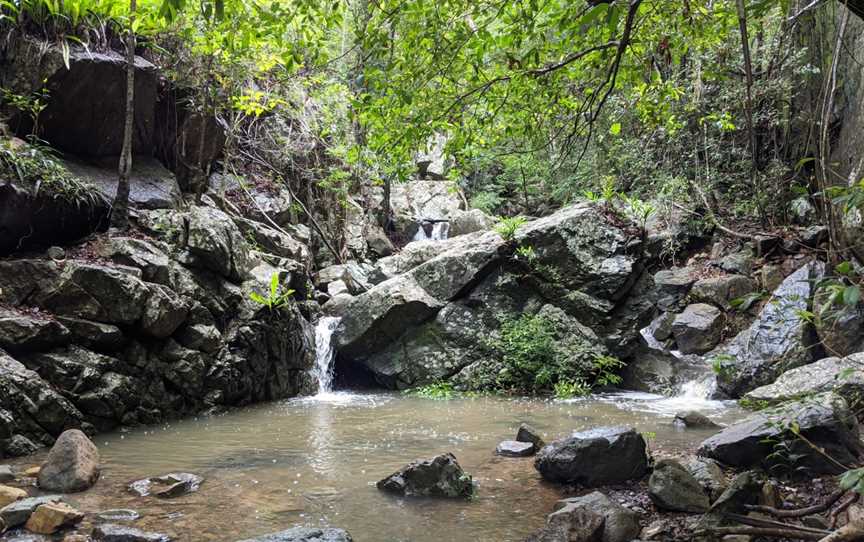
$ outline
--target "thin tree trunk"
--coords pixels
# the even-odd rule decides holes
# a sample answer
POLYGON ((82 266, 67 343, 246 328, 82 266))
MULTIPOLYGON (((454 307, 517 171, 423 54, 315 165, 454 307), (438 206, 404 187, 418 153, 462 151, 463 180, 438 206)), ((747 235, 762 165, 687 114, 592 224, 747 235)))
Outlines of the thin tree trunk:
POLYGON ((128 224, 130 184, 129 180, 132 164, 132 145, 134 118, 134 88, 136 36, 133 29, 137 9, 136 0, 130 0, 130 12, 129 29, 126 44, 127 78, 124 131, 122 149, 118 169, 118 186, 112 209, 111 222, 112 227, 122 230, 126 229, 128 224))
POLYGON ((740 33, 746 80, 746 93, 745 114, 749 136, 751 151, 752 169, 755 170, 758 166, 758 152, 755 131, 753 121, 753 114, 752 91, 753 84, 752 63, 750 51, 747 23, 746 8, 743 0, 737 0, 736 2, 740 33))

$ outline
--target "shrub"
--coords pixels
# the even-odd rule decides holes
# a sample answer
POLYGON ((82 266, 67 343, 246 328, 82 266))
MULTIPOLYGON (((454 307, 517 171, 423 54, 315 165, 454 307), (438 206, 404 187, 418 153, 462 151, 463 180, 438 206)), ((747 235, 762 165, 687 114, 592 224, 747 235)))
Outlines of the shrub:
POLYGON ((506 241, 512 241, 515 237, 515 235, 518 230, 527 220, 521 216, 517 216, 513 217, 499 217, 499 221, 494 228, 497 233, 506 241))

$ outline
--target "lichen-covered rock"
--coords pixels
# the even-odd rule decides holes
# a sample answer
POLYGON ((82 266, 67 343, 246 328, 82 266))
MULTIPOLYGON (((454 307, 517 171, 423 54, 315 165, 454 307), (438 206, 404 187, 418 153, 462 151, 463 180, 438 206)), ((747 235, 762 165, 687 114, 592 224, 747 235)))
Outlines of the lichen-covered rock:
POLYGON ((691 304, 673 320, 672 331, 679 351, 684 354, 701 354, 709 351, 719 343, 725 319, 722 312, 715 307, 703 303, 691 304))
POLYGON ((717 462, 711 459, 702 457, 692 457, 682 463, 682 465, 699 483, 712 501, 718 498, 726 489, 728 485, 724 474, 717 462))
POLYGON ((44 490, 68 493, 82 491, 91 487, 99 477, 100 471, 100 460, 99 453, 96 447, 84 433, 76 429, 72 429, 63 432, 57 439, 39 473, 38 479, 39 487, 44 490))
POLYGON ((269 534, 241 541, 239 542, 353 542, 353 539, 349 533, 343 529, 331 528, 320 528, 296 527, 288 530, 269 534))
POLYGON ((706 512, 709 507, 709 498, 698 481, 689 471, 676 461, 668 459, 657 461, 648 483, 648 495, 657 507, 665 510, 696 513, 706 512))
POLYGON ((446 453, 435 457, 429 460, 417 461, 409 464, 398 471, 377 483, 377 488, 382 491, 407 496, 445 497, 452 498, 467 498, 473 495, 474 488, 472 478, 464 472, 452 454, 446 453))
POLYGON ((582 508, 603 516, 604 520, 602 542, 629 542, 637 538, 640 532, 639 514, 627 508, 600 492, 596 491, 579 497, 568 498, 558 501, 555 505, 556 511, 564 510, 571 511, 575 509, 582 508))
POLYGON ((824 392, 833 391, 843 397, 855 397, 864 392, 864 352, 842 358, 830 357, 785 372, 772 383, 750 391, 743 397, 749 402, 758 406, 772 405, 786 401, 805 397, 824 392))
POLYGON ((618 427, 602 427, 575 433, 570 437, 555 441, 542 448, 535 459, 535 467, 546 480, 559 483, 572 483, 587 487, 594 487, 642 478, 646 473, 648 468, 645 442, 642 436, 632 428, 618 427))
POLYGON ((864 452, 860 439, 857 420, 844 399, 831 393, 827 393, 800 401, 787 403, 780 406, 755 413, 744 420, 728 427, 703 442, 698 451, 699 455, 714 459, 725 465, 741 468, 769 466, 774 448, 771 442, 785 441, 790 455, 799 455, 796 466, 809 468, 812 472, 833 474, 838 472, 838 467, 802 440, 787 433, 791 424, 796 423, 799 433, 841 464, 855 464, 864 452))
POLYGON ((730 302, 743 297, 755 291, 755 284, 753 280, 741 275, 723 275, 697 280, 690 291, 690 297, 695 301, 704 302, 728 310, 731 306, 730 302))
POLYGON ((717 366, 717 383, 720 390, 732 397, 740 397, 748 391, 772 382, 785 371, 812 362, 814 354, 812 347, 816 339, 814 329, 804 313, 812 308, 812 296, 815 283, 824 275, 824 264, 816 261, 803 266, 787 277, 774 293, 751 326, 740 333, 728 344, 708 355, 714 359, 717 366))
POLYGON ((525 542, 602 542, 605 518, 602 514, 585 507, 577 506, 567 506, 547 516, 547 522, 543 529, 525 539, 525 542))

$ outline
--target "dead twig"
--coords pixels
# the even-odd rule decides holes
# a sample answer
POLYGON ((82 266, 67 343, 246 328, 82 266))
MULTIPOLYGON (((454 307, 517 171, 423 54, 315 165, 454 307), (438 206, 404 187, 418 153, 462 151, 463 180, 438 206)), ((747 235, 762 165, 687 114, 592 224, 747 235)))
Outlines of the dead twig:
POLYGON ((745 505, 744 509, 748 511, 764 513, 777 517, 784 518, 794 518, 807 516, 823 512, 832 507, 847 491, 840 489, 832 493, 821 503, 804 508, 787 510, 774 508, 769 506, 749 505, 745 505))

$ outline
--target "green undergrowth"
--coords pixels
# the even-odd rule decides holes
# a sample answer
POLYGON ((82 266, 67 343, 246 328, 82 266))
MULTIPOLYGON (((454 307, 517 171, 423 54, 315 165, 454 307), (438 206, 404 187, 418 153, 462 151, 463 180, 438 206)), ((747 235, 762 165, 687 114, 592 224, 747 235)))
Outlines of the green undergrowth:
POLYGON ((93 203, 100 197, 98 191, 94 186, 75 176, 51 154, 50 150, 38 144, 29 144, 15 139, 0 139, 0 180, 17 182, 30 191, 33 196, 48 196, 79 204, 93 203))

